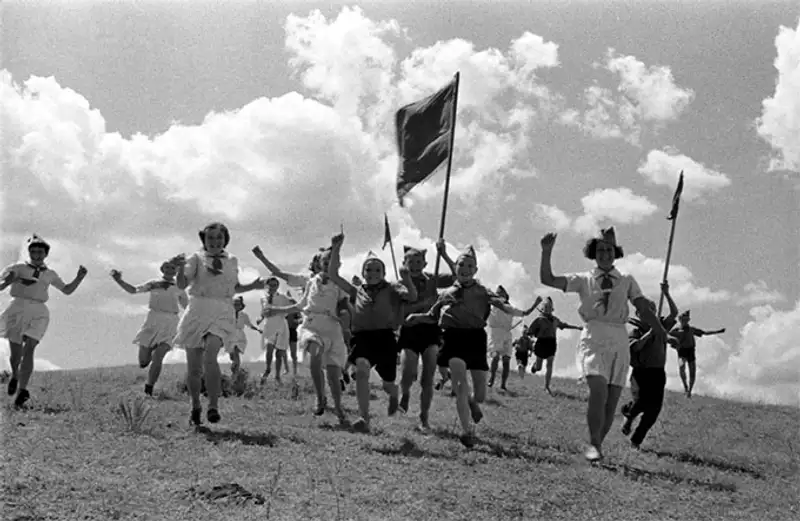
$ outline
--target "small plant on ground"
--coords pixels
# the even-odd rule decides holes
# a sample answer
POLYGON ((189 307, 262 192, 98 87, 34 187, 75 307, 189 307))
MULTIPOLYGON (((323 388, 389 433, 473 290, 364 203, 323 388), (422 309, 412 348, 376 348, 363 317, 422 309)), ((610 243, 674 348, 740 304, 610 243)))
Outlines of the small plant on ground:
POLYGON ((151 411, 149 406, 143 397, 139 396, 130 400, 122 396, 116 409, 117 415, 122 421, 127 430, 131 432, 138 433, 143 432, 143 427, 151 411))

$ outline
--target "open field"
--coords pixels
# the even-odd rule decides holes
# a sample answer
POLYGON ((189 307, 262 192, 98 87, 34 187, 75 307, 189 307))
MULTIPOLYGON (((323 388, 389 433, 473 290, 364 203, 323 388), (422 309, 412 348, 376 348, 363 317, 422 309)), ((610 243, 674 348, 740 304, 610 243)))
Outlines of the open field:
MULTIPOLYGON (((475 448, 467 451, 459 442, 454 406, 448 393, 437 393, 432 412, 433 436, 424 436, 413 431, 418 407, 418 387, 414 388, 410 415, 386 418, 386 396, 373 384, 373 432, 364 436, 339 427, 332 413, 316 419, 310 412, 315 402, 309 377, 303 372, 297 385, 249 384, 255 396, 223 398, 221 402, 222 423, 195 429, 188 427, 188 397, 179 390, 185 365, 166 366, 154 398, 141 400, 144 371, 128 367, 34 374, 29 411, 15 411, 7 398, 2 406, 3 520, 125 519, 206 520, 534 520, 777 520, 799 519, 800 409, 736 403, 697 396, 690 400, 668 392, 662 416, 638 453, 632 450, 616 422, 605 448, 606 460, 593 467, 582 460, 586 390, 574 381, 554 379, 555 398, 544 394, 540 377, 511 378, 509 394, 491 390, 475 448), (131 414, 127 421, 119 411, 121 402, 131 414)), ((355 418, 355 396, 346 396, 347 411, 355 418)), ((264 365, 245 364, 254 376, 264 365)))

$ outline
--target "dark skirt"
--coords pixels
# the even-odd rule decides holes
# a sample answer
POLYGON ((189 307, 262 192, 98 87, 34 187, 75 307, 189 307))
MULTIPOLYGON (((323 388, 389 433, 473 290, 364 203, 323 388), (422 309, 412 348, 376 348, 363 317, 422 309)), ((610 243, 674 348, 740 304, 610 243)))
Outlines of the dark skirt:
POLYGON ((678 355, 679 359, 684 360, 687 362, 696 362, 696 348, 682 348, 678 350, 678 355))
POLYGON ((441 342, 441 331, 438 325, 434 324, 419 324, 412 326, 401 326, 398 342, 400 350, 407 349, 419 355, 423 354, 430 346, 434 345, 438 346, 441 342))

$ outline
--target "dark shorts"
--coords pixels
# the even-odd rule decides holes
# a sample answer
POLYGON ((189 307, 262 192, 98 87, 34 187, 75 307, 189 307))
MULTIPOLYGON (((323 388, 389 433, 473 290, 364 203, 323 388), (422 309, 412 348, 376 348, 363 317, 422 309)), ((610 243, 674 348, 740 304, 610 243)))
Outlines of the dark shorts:
POLYGON ((354 333, 351 339, 351 348, 348 361, 355 366, 357 358, 366 358, 384 382, 395 382, 397 370, 396 359, 398 350, 394 331, 390 329, 385 330, 363 331, 354 333))
POLYGON ((468 370, 478 370, 489 371, 487 360, 487 335, 485 329, 480 329, 445 329, 442 333, 442 345, 437 356, 437 364, 441 367, 449 367, 449 361, 454 358, 463 360, 466 364, 468 370))
POLYGON ((295 343, 298 341, 298 337, 297 328, 289 328, 289 341, 290 343, 294 342, 295 343))
POLYGON ((534 347, 534 354, 539 358, 546 359, 555 356, 557 348, 557 343, 556 338, 541 338, 536 340, 534 347))
POLYGON ((412 326, 401 326, 398 342, 399 350, 408 349, 419 355, 423 354, 429 346, 434 345, 438 346, 441 342, 442 335, 439 326, 435 324, 420 324, 412 326))
POLYGON ((521 365, 526 367, 528 365, 529 357, 528 351, 516 351, 515 354, 516 361, 521 365))
POLYGON ((687 362, 696 362, 696 349, 692 348, 687 349, 683 349, 678 349, 678 355, 679 359, 684 360, 687 362))

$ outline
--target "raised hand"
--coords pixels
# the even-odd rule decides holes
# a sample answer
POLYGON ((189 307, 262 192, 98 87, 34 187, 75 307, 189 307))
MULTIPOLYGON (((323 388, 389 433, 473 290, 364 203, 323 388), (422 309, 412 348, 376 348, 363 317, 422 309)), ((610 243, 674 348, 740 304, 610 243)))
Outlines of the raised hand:
POLYGON ((264 257, 263 251, 261 250, 260 246, 256 245, 256 246, 252 248, 252 253, 258 258, 264 257))
POLYGON ((557 236, 557 233, 546 233, 541 240, 541 244, 542 250, 547 251, 552 250, 555 244, 557 236))
POLYGON ((80 265, 78 269, 78 276, 80 277, 84 277, 86 276, 88 272, 87 268, 82 265, 80 265))
POLYGON ((446 242, 444 238, 441 238, 437 240, 436 244, 436 248, 438 253, 442 254, 446 253, 446 242))
POLYGON ((662 292, 666 294, 669 293, 669 283, 667 282, 662 282, 660 285, 662 292))
POLYGON ((184 266, 186 261, 186 257, 185 254, 181 253, 171 258, 168 262, 172 264, 177 268, 180 269, 184 266))
POLYGON ((344 233, 340 233, 332 237, 331 241, 331 245, 335 247, 337 246, 341 246, 344 240, 344 233))
POLYGON ((402 280, 406 280, 410 278, 410 272, 405 266, 401 266, 398 271, 399 276, 402 280))
POLYGON ((115 280, 119 280, 122 276, 122 272, 116 269, 112 269, 111 271, 110 269, 110 276, 115 280))

